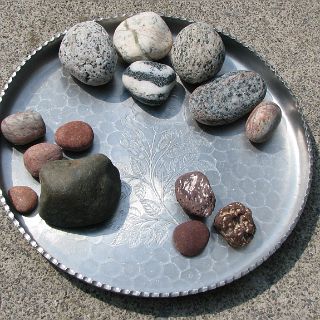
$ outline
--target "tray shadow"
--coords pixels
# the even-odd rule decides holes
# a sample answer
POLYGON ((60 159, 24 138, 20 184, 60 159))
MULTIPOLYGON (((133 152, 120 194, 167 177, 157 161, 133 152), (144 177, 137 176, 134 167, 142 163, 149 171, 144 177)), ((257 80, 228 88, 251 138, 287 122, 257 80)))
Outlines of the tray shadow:
POLYGON ((312 142, 314 149, 314 155, 315 163, 313 180, 308 200, 303 213, 295 228, 288 238, 278 250, 266 261, 256 269, 240 279, 232 283, 208 292, 195 295, 177 298, 165 298, 145 299, 138 297, 125 296, 105 291, 91 286, 62 272, 60 273, 75 286, 84 292, 99 300, 117 307, 157 317, 174 317, 195 316, 203 314, 209 314, 213 315, 228 309, 232 308, 252 299, 267 290, 274 290, 270 288, 286 275, 294 266, 304 252, 311 238, 319 217, 318 210, 320 206, 320 199, 317 187, 320 182, 320 173, 319 169, 320 163, 319 152, 312 137, 312 142))

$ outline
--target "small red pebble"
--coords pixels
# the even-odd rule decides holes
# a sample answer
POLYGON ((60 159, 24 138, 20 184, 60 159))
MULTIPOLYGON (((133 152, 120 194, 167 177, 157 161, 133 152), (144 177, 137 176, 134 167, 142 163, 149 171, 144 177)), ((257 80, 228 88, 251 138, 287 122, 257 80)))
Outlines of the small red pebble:
POLYGON ((210 233, 206 225, 201 222, 196 220, 192 220, 181 224, 176 227, 173 233, 173 241, 176 248, 182 255, 190 257, 195 256, 201 253, 207 244, 209 240, 210 233))
POLYGON ((22 214, 26 214, 30 213, 37 207, 38 203, 38 197, 35 191, 29 187, 25 186, 16 186, 11 188, 8 192, 8 196, 13 206, 16 211, 22 214))
POLYGON ((87 149, 92 145, 94 137, 93 131, 90 125, 82 121, 72 121, 65 124, 58 128, 55 134, 55 142, 63 149, 69 151, 83 151, 87 149))

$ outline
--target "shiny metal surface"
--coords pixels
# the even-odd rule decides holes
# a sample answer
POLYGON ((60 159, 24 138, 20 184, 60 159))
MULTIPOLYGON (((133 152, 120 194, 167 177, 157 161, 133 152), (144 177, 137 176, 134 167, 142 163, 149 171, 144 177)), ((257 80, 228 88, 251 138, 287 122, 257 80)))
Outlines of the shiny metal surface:
MULTIPOLYGON (((162 297, 192 294, 209 290, 239 278, 259 265, 279 247, 293 229, 303 209, 309 189, 312 173, 312 153, 308 129, 297 109, 296 101, 290 91, 273 70, 252 51, 229 36, 222 34, 227 52, 227 58, 220 73, 236 70, 255 70, 262 75, 268 86, 267 98, 279 104, 283 113, 283 118, 275 134, 268 143, 255 147, 244 136, 244 119, 228 126, 210 128, 197 124, 188 113, 188 94, 194 88, 178 83, 168 102, 160 107, 147 107, 134 102, 122 85, 121 76, 125 66, 119 65, 113 82, 101 87, 89 87, 77 82, 62 70, 57 54, 62 35, 58 35, 32 53, 21 65, 5 87, 0 99, 1 118, 9 114, 27 109, 33 109, 41 113, 47 125, 46 140, 53 142, 53 135, 58 126, 70 120, 83 120, 91 124, 95 133, 95 143, 89 153, 106 153, 120 170, 122 182, 122 193, 120 205, 113 219, 104 225, 83 230, 58 230, 47 226, 37 213, 27 218, 12 213, 3 196, 1 200, 9 217, 28 241, 33 246, 52 263, 68 273, 95 286, 120 293, 150 297, 162 297), (216 209, 206 222, 211 231, 211 237, 205 250, 199 257, 183 258, 174 248, 171 241, 172 232, 176 225, 189 219, 175 201, 174 190, 174 181, 180 174, 198 169, 207 175, 217 198, 216 209), (211 228, 213 218, 218 209, 232 201, 241 201, 252 209, 257 228, 256 236, 249 246, 240 250, 231 249, 211 228)), ((1 137, 1 187, 4 192, 14 185, 27 185, 40 193, 40 184, 25 171, 22 158, 23 148, 13 148, 1 137)), ((191 22, 167 16, 166 21, 174 35, 191 22)), ((123 17, 100 20, 110 34, 123 17)), ((65 154, 73 159, 74 154, 65 154)))

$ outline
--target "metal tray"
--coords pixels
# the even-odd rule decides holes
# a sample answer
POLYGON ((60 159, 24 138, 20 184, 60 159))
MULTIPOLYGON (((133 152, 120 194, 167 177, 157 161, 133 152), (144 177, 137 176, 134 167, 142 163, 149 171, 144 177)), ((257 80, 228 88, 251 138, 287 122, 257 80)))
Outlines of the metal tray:
MULTIPOLYGON (((296 101, 291 92, 273 69, 252 50, 229 35, 221 32, 227 53, 226 60, 220 73, 241 69, 255 70, 262 75, 268 86, 267 99, 274 101, 281 107, 283 114, 281 123, 270 141, 260 146, 251 145, 244 135, 245 118, 231 125, 215 128, 202 127, 192 119, 188 110, 188 94, 194 88, 178 83, 167 103, 160 107, 148 107, 135 103, 122 85, 121 76, 125 66, 119 64, 113 82, 101 87, 90 87, 79 83, 62 70, 58 57, 58 48, 64 33, 59 34, 31 53, 12 76, 1 93, 0 102, 1 118, 18 111, 33 109, 41 113, 47 125, 46 141, 54 142, 53 135, 58 126, 68 121, 81 119, 91 124, 95 133, 94 145, 89 153, 103 153, 109 156, 121 171, 122 193, 120 205, 113 219, 102 226, 80 230, 60 230, 49 227, 36 213, 27 218, 11 212, 4 197, 6 191, 13 185, 28 185, 40 193, 40 184, 25 171, 22 158, 24 148, 14 148, 1 137, 1 187, 4 192, 0 194, 5 211, 24 237, 36 250, 57 267, 71 275, 97 287, 124 294, 148 297, 169 297, 193 294, 209 290, 233 281, 257 267, 279 247, 291 232, 303 210, 309 190, 312 174, 312 153, 309 133, 306 124, 298 111, 296 101), (173 183, 179 175, 192 170, 200 170, 208 176, 217 198, 216 208, 213 215, 205 221, 210 228, 215 214, 219 208, 233 201, 243 202, 251 208, 257 225, 256 236, 249 246, 240 250, 231 249, 223 239, 212 230, 208 245, 202 254, 193 258, 185 258, 174 249, 171 238, 174 227, 188 219, 175 200, 173 183)), ((170 17, 164 18, 174 35, 191 22, 186 20, 170 17)), ((98 20, 112 35, 115 28, 126 16, 98 20)))

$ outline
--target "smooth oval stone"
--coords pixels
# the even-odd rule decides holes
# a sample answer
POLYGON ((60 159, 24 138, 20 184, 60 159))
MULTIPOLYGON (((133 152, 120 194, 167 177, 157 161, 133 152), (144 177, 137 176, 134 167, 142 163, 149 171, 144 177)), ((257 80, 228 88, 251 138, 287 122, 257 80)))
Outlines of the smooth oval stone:
POLYGON ((62 64, 65 69, 78 80, 86 84, 94 86, 102 85, 107 83, 112 79, 117 63, 117 55, 111 39, 106 30, 98 23, 91 21, 79 23, 68 30, 61 43, 59 51, 59 57, 62 64))
POLYGON ((90 125, 82 121, 72 121, 63 125, 58 128, 55 134, 55 141, 62 149, 70 151, 83 151, 89 148, 93 144, 94 134, 92 128, 90 125))
POLYGON ((37 178, 41 169, 43 165, 50 161, 59 160, 63 157, 62 149, 57 145, 49 143, 41 143, 33 146, 27 149, 23 156, 24 164, 26 168, 30 173, 33 177, 37 178))
POLYGON ((7 140, 12 143, 16 145, 24 145, 32 142, 41 138, 45 135, 46 131, 46 127, 41 115, 37 112, 33 111, 26 111, 24 112, 20 112, 10 115, 4 119, 1 123, 1 129, 2 133, 7 140))
POLYGON ((258 105, 251 113, 247 120, 245 128, 246 130, 246 135, 249 140, 255 143, 261 143, 266 141, 270 138, 272 134, 279 124, 281 120, 282 113, 280 107, 276 104, 272 102, 268 101, 267 102, 263 102, 258 105))
POLYGON ((214 208, 216 199, 209 182, 208 178, 202 173, 198 171, 195 171, 184 174, 177 179, 175 185, 175 190, 176 198, 179 203, 183 209, 188 215, 192 215, 200 217, 208 217, 212 212, 214 208))
POLYGON ((237 71, 233 72, 227 73, 216 79, 195 89, 189 99, 189 108, 194 118, 199 122, 208 125, 214 126, 232 123, 251 111, 254 107, 262 101, 265 96, 267 89, 265 82, 258 73, 251 71, 237 71))
POLYGON ((67 160, 53 161, 46 164, 42 169, 40 173, 41 190, 39 211, 40 215, 49 225, 66 228, 83 227, 97 224, 106 221, 113 214, 120 199, 121 183, 118 169, 114 166, 109 158, 102 154, 98 154, 75 160, 67 160))
POLYGON ((122 77, 123 84, 130 92, 134 98, 147 105, 159 105, 166 101, 176 83, 176 75, 173 69, 166 65, 155 62, 147 61, 138 61, 131 64, 125 71, 122 77))
POLYGON ((38 201, 38 197, 35 191, 29 187, 25 186, 16 186, 9 189, 8 194, 9 199, 13 206, 16 211, 22 214, 26 214, 30 213, 37 207, 38 201))
POLYGON ((210 233, 206 225, 200 221, 194 220, 192 221, 188 221, 177 226, 173 233, 173 241, 176 248, 182 255, 190 257, 195 256, 201 253, 207 244, 209 240, 210 233))
POLYGON ((201 83, 213 77, 222 67, 225 57, 225 48, 222 39, 212 26, 206 23, 194 23, 181 30, 175 39, 170 55, 173 67, 183 81, 193 84, 201 83))
POLYGON ((157 14, 153 12, 143 12, 128 18, 121 23, 119 25, 116 29, 113 38, 114 44, 118 52, 125 61, 129 63, 142 60, 158 60, 164 58, 169 52, 172 46, 172 35, 170 30, 162 18, 157 14))

